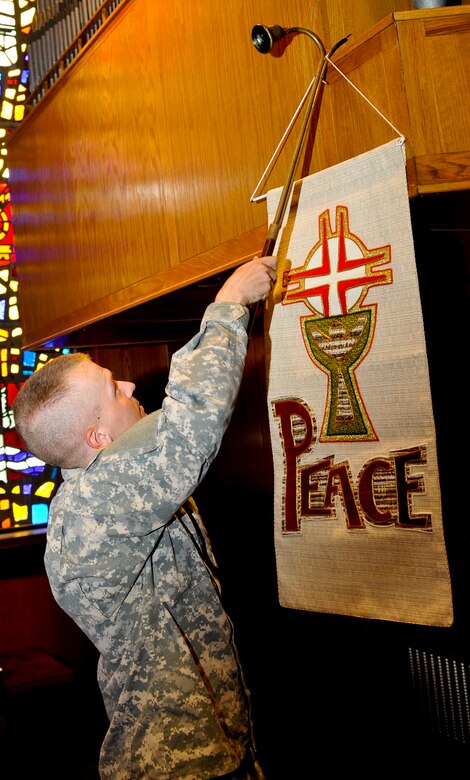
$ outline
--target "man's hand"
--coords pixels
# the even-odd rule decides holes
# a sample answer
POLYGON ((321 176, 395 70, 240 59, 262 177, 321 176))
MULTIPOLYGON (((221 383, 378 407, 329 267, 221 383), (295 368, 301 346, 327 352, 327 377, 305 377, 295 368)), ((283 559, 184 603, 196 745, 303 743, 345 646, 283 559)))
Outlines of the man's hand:
POLYGON ((276 281, 276 272, 277 258, 273 256, 256 257, 252 260, 238 267, 226 281, 214 299, 219 302, 237 303, 247 305, 267 299, 276 281))

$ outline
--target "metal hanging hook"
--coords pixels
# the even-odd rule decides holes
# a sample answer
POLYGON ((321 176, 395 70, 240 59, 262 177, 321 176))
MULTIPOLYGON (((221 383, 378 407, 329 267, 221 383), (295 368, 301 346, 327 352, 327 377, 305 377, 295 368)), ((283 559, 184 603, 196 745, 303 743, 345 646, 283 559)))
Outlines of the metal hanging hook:
POLYGON ((318 36, 308 29, 300 27, 284 28, 278 25, 275 25, 270 27, 262 25, 255 25, 252 29, 252 40, 253 44, 258 51, 263 54, 270 52, 274 45, 285 36, 292 33, 301 33, 305 34, 313 40, 319 48, 321 56, 324 57, 326 53, 324 45, 318 36))
POLYGON ((274 45, 288 34, 294 33, 305 34, 314 41, 320 53, 320 64, 314 80, 306 107, 303 121, 287 178, 282 190, 276 213, 272 223, 269 227, 267 236, 260 256, 266 256, 272 254, 284 216, 287 204, 292 188, 300 156, 303 149, 315 107, 321 93, 321 85, 325 78, 328 65, 328 60, 338 48, 347 41, 347 37, 340 40, 327 52, 321 40, 314 32, 302 27, 284 28, 278 25, 269 27, 262 25, 255 25, 252 30, 252 42, 256 49, 263 54, 270 52, 274 45))

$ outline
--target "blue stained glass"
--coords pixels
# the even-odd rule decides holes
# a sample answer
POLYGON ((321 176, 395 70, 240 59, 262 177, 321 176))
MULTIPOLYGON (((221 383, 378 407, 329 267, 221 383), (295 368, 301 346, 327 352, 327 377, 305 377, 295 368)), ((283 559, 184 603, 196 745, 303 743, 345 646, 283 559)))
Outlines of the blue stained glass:
POLYGON ((60 348, 61 353, 67 353, 71 352, 71 349, 65 346, 68 337, 65 335, 51 341, 43 343, 43 349, 56 349, 60 348))
POLYGON ((34 367, 36 362, 36 353, 31 351, 25 350, 23 353, 23 365, 25 366, 34 367))
MULTIPOLYGON (((51 467, 32 457, 30 453, 23 450, 17 451, 17 443, 4 444, 3 432, 11 433, 14 428, 14 421, 9 405, 15 393, 14 386, 18 388, 27 377, 34 373, 42 362, 55 356, 51 353, 40 359, 38 352, 29 350, 20 353, 10 352, 12 347, 21 346, 19 323, 10 322, 10 313, 8 307, 8 296, 5 292, 5 281, 2 276, 0 303, 0 323, 3 329, 8 330, 7 338, 2 337, 1 343, 5 342, 8 365, 6 359, 2 362, 3 370, 8 372, 7 377, 1 379, 8 382, 8 392, 5 385, 0 384, 0 478, 7 483, 3 491, 9 502, 16 503, 20 491, 24 505, 21 510, 26 514, 18 521, 13 522, 8 508, 4 508, 0 514, 0 541, 2 531, 16 530, 31 527, 47 526, 48 521, 50 498, 41 497, 36 491, 47 481, 54 482, 60 478, 60 469, 51 467)), ((10 76, 8 68, 0 67, 0 108, 3 104, 5 91, 10 77, 12 86, 18 87, 18 105, 23 101, 30 74, 28 54, 22 45, 20 58, 17 65, 19 76, 10 76)), ((0 6, 15 8, 11 13, 11 31, 26 41, 24 30, 20 26, 20 10, 37 4, 26 0, 14 0, 10 3, 4 3, 0 0, 0 6)), ((1 266, 7 268, 8 273, 13 273, 15 257, 14 244, 6 244, 6 235, 0 238, 1 266)), ((0 205, 4 208, 9 208, 10 196, 8 185, 0 180, 0 205)), ((70 352, 74 350, 64 349, 67 337, 63 337, 52 344, 48 352, 70 352)), ((0 150, 5 154, 5 138, 0 145, 0 150)), ((6 127, 0 120, 0 129, 6 127)), ((9 442, 17 442, 12 436, 9 442)))
POLYGON ((40 503, 32 505, 31 510, 31 516, 32 524, 35 525, 46 524, 48 520, 48 505, 40 503))
POLYGON ((45 465, 43 464, 35 464, 35 465, 21 470, 21 476, 26 475, 37 476, 41 474, 45 469, 45 465))
POLYGON ((18 452, 11 454, 7 454, 7 461, 20 462, 25 460, 29 457, 29 453, 28 453, 24 451, 18 451, 18 452))

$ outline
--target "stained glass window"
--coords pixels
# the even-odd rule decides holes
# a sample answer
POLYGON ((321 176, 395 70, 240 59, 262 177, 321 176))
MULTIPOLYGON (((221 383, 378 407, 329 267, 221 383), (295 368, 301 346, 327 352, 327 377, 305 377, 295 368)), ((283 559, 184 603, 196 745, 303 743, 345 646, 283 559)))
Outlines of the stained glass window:
POLYGON ((21 315, 18 304, 18 282, 16 273, 14 235, 12 220, 5 141, 9 133, 24 116, 29 73, 26 37, 31 29, 36 4, 28 0, 0 1, 0 415, 0 532, 33 528, 47 524, 50 501, 61 479, 58 470, 45 464, 27 452, 15 429, 12 404, 22 382, 59 351, 49 352, 22 350, 21 315))
POLYGON ((14 237, 11 216, 10 194, 7 182, 0 184, 0 398, 1 412, 0 435, 0 527, 2 531, 22 530, 47 524, 49 505, 60 481, 60 474, 57 469, 48 466, 27 452, 15 429, 12 404, 22 382, 56 353, 39 352, 21 349, 22 335, 18 297, 18 283, 16 276, 14 237))

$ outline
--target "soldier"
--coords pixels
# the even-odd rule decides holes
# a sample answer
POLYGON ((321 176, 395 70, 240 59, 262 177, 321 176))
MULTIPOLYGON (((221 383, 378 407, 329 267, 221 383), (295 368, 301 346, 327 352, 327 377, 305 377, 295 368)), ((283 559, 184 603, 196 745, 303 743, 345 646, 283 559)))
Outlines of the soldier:
POLYGON ((102 780, 235 778, 241 780, 264 777, 255 757, 248 695, 232 635, 233 627, 222 605, 209 541, 192 497, 219 449, 236 400, 244 368, 247 341, 248 305, 267 298, 276 277, 276 257, 263 257, 243 264, 228 278, 204 314, 199 333, 173 356, 163 407, 148 415, 134 396, 135 384, 118 380, 82 352, 55 357, 27 380, 15 399, 13 410, 17 429, 28 450, 44 462, 62 467, 63 481, 50 507, 45 564, 53 595, 99 650, 98 679, 110 724, 101 748, 99 769, 102 780))

